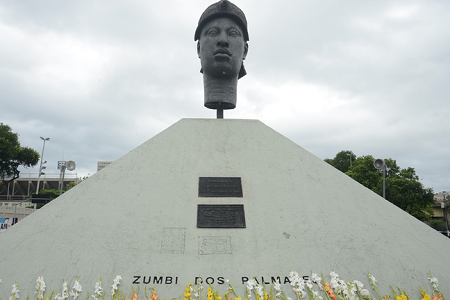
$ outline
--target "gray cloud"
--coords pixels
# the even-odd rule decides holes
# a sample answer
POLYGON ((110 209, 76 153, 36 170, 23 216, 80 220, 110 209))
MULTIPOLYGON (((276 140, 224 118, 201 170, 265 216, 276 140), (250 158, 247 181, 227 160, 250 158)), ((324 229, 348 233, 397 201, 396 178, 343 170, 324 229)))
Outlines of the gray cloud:
MULTIPOLYGON (((321 158, 332 157, 341 150, 354 150, 354 154, 396 159, 401 167, 414 167, 426 186, 439 191, 449 189, 450 181, 448 174, 450 142, 448 136, 450 51, 450 4, 442 1, 406 1, 342 2, 244 0, 235 3, 243 9, 249 21, 249 54, 245 62, 248 73, 239 83, 237 110, 225 112, 225 118, 257 118, 321 158)), ((214 118, 216 113, 203 107, 203 87, 193 34, 200 15, 211 2, 205 0, 189 2, 171 0, 162 2, 129 1, 121 3, 78 1, 74 3, 22 1, 0 3, 0 87, 2 102, 1 120, 20 134, 20 142, 41 152, 43 143, 38 136, 52 137, 45 150, 45 159, 49 161, 49 172, 56 172, 56 162, 64 158, 76 160, 78 174, 82 176, 95 173, 97 161, 115 160, 180 119, 201 117, 214 118)), ((38 172, 31 168, 22 172, 38 172)))

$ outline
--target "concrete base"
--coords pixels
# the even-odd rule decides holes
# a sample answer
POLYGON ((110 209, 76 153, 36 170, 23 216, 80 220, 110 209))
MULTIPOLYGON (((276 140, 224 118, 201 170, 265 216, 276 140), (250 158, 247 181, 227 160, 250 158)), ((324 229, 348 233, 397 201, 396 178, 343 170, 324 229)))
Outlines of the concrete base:
MULTIPOLYGON (((380 292, 389 292, 389 284, 406 289, 412 297, 419 297, 419 284, 431 291, 427 278, 429 270, 439 279, 444 293, 450 296, 450 263, 448 259, 450 240, 414 218, 257 120, 183 119, 148 141, 0 235, 0 244, 4 252, 0 264, 0 296, 7 298, 16 279, 23 298, 33 296, 36 278, 42 273, 48 287, 60 293, 63 278, 72 286, 78 275, 84 291, 93 292, 95 282, 102 276, 107 296, 114 277, 121 272, 123 286, 128 293, 137 277, 141 287, 155 285, 161 297, 177 297, 183 293, 185 285, 200 276, 226 290, 223 279, 229 279, 243 297, 242 277, 262 277, 268 283, 271 277, 280 276, 282 283, 291 269, 308 276, 311 271, 327 276, 332 269, 345 279, 357 279, 368 285, 367 270, 377 278, 380 292), (230 229, 196 228, 197 204, 244 204, 246 228, 230 229), (198 177, 214 177, 242 177, 243 198, 198 198, 198 177)), ((291 292, 291 288, 287 283, 282 289, 291 292)))

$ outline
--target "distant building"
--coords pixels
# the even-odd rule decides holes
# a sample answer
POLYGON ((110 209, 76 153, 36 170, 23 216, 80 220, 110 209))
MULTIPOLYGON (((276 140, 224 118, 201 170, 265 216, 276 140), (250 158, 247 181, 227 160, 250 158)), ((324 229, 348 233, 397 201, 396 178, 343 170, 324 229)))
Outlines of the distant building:
POLYGON ((439 193, 437 193, 434 195, 434 199, 435 201, 439 201, 441 202, 445 199, 450 198, 450 191, 443 191, 439 193))
MULTIPOLYGON (((19 201, 19 202, 31 197, 32 194, 36 192, 38 179, 38 173, 20 173, 20 177, 10 182, 11 178, 6 178, 2 184, 0 181, 0 201, 19 201)), ((54 189, 59 190, 60 186, 60 173, 46 173, 45 175, 41 176, 39 184, 39 190, 44 189, 54 189)), ((77 173, 70 174, 66 171, 63 184, 63 190, 65 190, 68 183, 73 182, 78 183, 77 173)))
MULTIPOLYGON (((450 200, 450 191, 442 191, 444 192, 436 193, 434 196, 435 203, 432 205, 434 214, 433 218, 436 219, 445 219, 444 212, 444 200, 446 199, 450 200)), ((447 206, 447 210, 449 206, 449 204, 448 203, 447 206)))
POLYGON ((101 170, 113 162, 109 161, 101 161, 97 163, 97 172, 101 170))

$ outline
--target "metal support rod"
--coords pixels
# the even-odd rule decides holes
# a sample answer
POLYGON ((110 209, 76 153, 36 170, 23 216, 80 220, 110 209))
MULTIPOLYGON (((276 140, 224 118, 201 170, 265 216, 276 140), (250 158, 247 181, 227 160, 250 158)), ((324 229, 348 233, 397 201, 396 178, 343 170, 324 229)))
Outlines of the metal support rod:
POLYGON ((385 194, 385 177, 386 169, 386 165, 384 165, 383 168, 383 198, 386 199, 385 194))
POLYGON ((8 181, 7 194, 7 200, 10 200, 9 196, 10 182, 11 180, 8 181))
POLYGON ((12 205, 16 206, 15 207, 14 215, 12 225, 11 223, 11 227, 13 225, 15 225, 16 221, 15 223, 16 215, 16 211, 17 205, 29 200, 30 199, 25 199, 27 200, 24 200, 18 203, 12 205))
MULTIPOLYGON (((448 222, 448 206, 446 202, 446 197, 444 193, 443 195, 444 211, 444 218, 446 226, 447 236, 450 237, 450 234, 448 222)), ((448 196, 447 197, 448 199, 448 196)))
POLYGON ((217 109, 217 119, 223 119, 223 107, 221 106, 220 105, 217 109))
POLYGON ((60 191, 59 195, 63 194, 62 193, 63 186, 65 173, 66 166, 65 165, 61 167, 60 182, 60 191), (62 176, 62 180, 61 178, 62 176))
POLYGON ((41 174, 42 170, 43 160, 45 146, 45 142, 48 140, 50 140, 50 138, 46 138, 40 137, 44 142, 43 143, 43 148, 41 157, 41 161, 39 171, 38 180, 36 190, 36 194, 38 194, 39 190, 39 186, 41 174))

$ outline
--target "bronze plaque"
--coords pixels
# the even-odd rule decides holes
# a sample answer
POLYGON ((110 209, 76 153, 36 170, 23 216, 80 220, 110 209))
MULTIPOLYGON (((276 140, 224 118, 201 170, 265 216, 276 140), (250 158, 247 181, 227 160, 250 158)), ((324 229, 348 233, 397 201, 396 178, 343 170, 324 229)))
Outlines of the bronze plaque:
POLYGON ((241 181, 241 177, 199 177, 199 187, 198 196, 201 197, 243 197, 241 181))
POLYGON ((210 205, 198 204, 197 221, 197 227, 202 228, 245 228, 246 226, 245 222, 244 207, 242 204, 234 205, 210 205))

